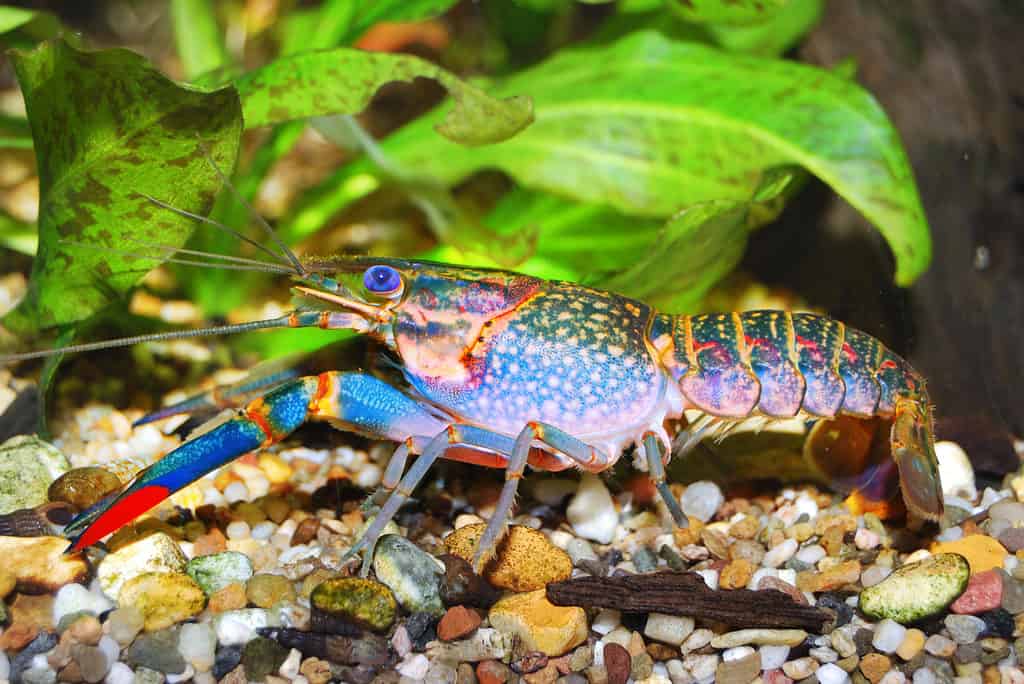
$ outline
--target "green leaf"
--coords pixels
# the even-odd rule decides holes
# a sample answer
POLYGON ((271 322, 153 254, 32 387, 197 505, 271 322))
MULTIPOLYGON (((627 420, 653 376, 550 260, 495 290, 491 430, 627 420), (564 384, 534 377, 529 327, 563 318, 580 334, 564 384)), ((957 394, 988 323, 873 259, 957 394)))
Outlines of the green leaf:
POLYGON ((3 322, 19 333, 83 320, 137 283, 161 259, 121 256, 114 249, 154 253, 136 242, 140 240, 175 247, 182 245, 193 230, 193 222, 150 203, 144 195, 152 196, 181 209, 202 214, 208 212, 220 183, 210 160, 226 172, 234 167, 241 130, 240 102, 233 88, 206 93, 183 88, 170 81, 138 55, 122 49, 81 53, 62 41, 53 41, 28 52, 15 52, 12 57, 23 93, 36 148, 40 182, 39 245, 26 298, 3 322), (98 250, 68 243, 87 243, 98 250))
POLYGON ((824 0, 790 0, 785 7, 765 17, 763 21, 746 24, 713 24, 705 26, 710 38, 711 42, 729 51, 768 56, 779 56, 796 45, 800 39, 818 23, 824 10, 824 0))
POLYGON ((398 164, 442 184, 454 185, 480 169, 501 168, 522 185, 583 201, 605 203, 626 214, 664 218, 696 204, 713 200, 748 201, 772 169, 798 164, 820 178, 874 223, 892 248, 897 262, 896 282, 906 286, 925 270, 930 258, 930 235, 909 164, 895 129, 871 94, 841 77, 807 65, 729 54, 695 44, 675 43, 656 33, 637 33, 609 46, 595 46, 567 51, 494 87, 498 94, 529 92, 536 104, 535 123, 515 137, 490 147, 466 148, 430 134, 438 114, 422 117, 383 141, 380 148, 398 164))
POLYGON ((688 21, 696 23, 725 23, 738 24, 763 22, 773 14, 783 10, 793 0, 668 0, 668 4, 675 12, 688 21))
POLYGON ((532 106, 528 97, 515 96, 502 100, 495 99, 436 65, 414 56, 367 52, 344 48, 284 57, 239 78, 235 83, 242 98, 245 123, 247 128, 330 114, 356 114, 364 109, 375 92, 386 83, 424 77, 435 79, 453 95, 457 105, 436 126, 437 132, 464 145, 482 145, 507 139, 525 128, 532 120, 532 106))
POLYGON ((183 66, 186 78, 191 79, 202 74, 216 71, 224 67, 229 62, 222 31, 218 24, 214 4, 204 0, 171 0, 170 11, 176 47, 183 66))
POLYGON ((6 6, 0 6, 0 44, 17 47, 31 46, 37 42, 57 35, 62 29, 59 21, 54 15, 44 11, 38 11, 6 6))

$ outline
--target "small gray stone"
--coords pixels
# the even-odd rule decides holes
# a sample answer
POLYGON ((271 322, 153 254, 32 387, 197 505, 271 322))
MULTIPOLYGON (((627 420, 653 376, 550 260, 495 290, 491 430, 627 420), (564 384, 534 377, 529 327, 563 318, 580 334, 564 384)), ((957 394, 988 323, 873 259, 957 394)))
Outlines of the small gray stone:
POLYGON ((135 670, 134 677, 134 684, 163 684, 165 677, 161 672, 145 667, 140 666, 135 670))
POLYGON ((945 618, 944 623, 952 638, 956 642, 960 644, 965 644, 974 642, 985 628, 985 623, 982 619, 969 615, 963 615, 951 614, 945 618))
POLYGON ((709 481, 698 481, 688 486, 680 498, 680 506, 686 515, 695 517, 703 522, 708 522, 724 502, 724 496, 718 485, 709 481))
POLYGON ((1001 570, 1003 590, 1001 602, 1001 607, 1010 613, 1016 615, 1024 612, 1024 583, 1018 580, 1013 578, 1008 574, 1001 570))
POLYGON ((1010 553, 1015 553, 1024 548, 1024 527, 1013 527, 1004 530, 998 534, 997 539, 1010 553))
POLYGON ((111 663, 107 659, 106 654, 99 648, 82 644, 74 644, 71 648, 71 656, 79 665, 83 680, 90 684, 95 684, 103 680, 110 668, 111 663))
POLYGON ((442 570, 438 565, 434 558, 400 535, 383 535, 378 541, 373 561, 373 567, 378 580, 389 587, 402 607, 412 613, 429 613, 433 615, 441 615, 445 611, 440 594, 442 570))
POLYGON ((961 644, 956 648, 954 657, 955 661, 962 664, 980 661, 979 660, 982 654, 982 647, 978 642, 961 644))
POLYGON ((196 557, 189 561, 185 569, 187 574, 193 578, 207 596, 212 594, 235 582, 246 583, 253 575, 253 565, 250 559, 244 554, 234 551, 226 551, 220 553, 196 557))
POLYGON ((178 650, 179 632, 178 628, 170 628, 150 633, 145 633, 137 637, 124 653, 124 660, 132 666, 146 668, 167 674, 181 674, 186 668, 186 663, 178 650))
POLYGON ((633 563, 637 573, 644 574, 652 572, 657 568, 658 558, 649 548, 643 547, 635 552, 632 557, 633 563))
POLYGON ((257 637, 246 644, 242 652, 241 663, 250 681, 262 682, 267 675, 275 674, 287 658, 289 650, 275 641, 264 637, 257 637))

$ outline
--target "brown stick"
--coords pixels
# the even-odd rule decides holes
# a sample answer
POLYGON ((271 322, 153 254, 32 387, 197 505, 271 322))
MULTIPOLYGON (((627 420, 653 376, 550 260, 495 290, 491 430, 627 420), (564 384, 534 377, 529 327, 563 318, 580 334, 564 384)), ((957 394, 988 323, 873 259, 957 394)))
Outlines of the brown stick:
POLYGON ((650 574, 609 577, 583 577, 547 584, 547 598, 553 605, 609 608, 632 613, 655 612, 713 620, 738 628, 798 628, 821 633, 834 616, 828 611, 797 603, 789 596, 777 590, 754 591, 745 589, 716 591, 709 588, 697 573, 668 571, 650 574))

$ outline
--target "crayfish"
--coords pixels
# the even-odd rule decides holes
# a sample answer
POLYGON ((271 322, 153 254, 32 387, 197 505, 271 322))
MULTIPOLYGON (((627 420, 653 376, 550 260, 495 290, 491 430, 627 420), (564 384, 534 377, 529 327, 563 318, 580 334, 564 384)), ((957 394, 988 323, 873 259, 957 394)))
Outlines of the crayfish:
MULTIPOLYGON (((665 481, 665 465, 673 452, 686 452, 703 438, 751 417, 881 421, 888 427, 888 449, 878 469, 898 484, 908 515, 918 521, 938 522, 944 511, 925 382, 907 363, 874 338, 825 316, 769 310, 691 315, 666 315, 637 300, 568 282, 550 281, 516 273, 394 258, 354 257, 303 263, 288 252, 296 309, 280 318, 207 330, 214 333, 257 328, 312 327, 353 330, 382 342, 401 378, 397 383, 370 372, 332 370, 304 377, 273 376, 244 383, 246 391, 219 395, 238 398, 234 417, 182 444, 136 477, 123 491, 81 513, 66 529, 74 551, 93 545, 188 484, 248 452, 280 442, 306 421, 324 421, 339 429, 398 444, 384 473, 382 507, 350 554, 372 548, 377 537, 440 457, 505 470, 505 480, 494 512, 476 550, 473 564, 480 569, 504 532, 524 469, 602 471, 610 468, 627 448, 634 447, 676 523, 685 527, 687 519, 665 481), (684 423, 684 411, 700 411, 704 418, 684 423)), ((159 412, 158 417, 190 410, 201 397, 159 412)), ((65 349, 74 352, 110 345, 99 342, 65 349)))

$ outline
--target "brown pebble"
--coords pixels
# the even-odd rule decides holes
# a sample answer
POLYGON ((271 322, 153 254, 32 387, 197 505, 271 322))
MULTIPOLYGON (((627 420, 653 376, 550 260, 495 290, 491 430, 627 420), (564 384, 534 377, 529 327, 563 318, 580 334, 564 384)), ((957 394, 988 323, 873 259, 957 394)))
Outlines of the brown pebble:
POLYGON ((70 638, 79 643, 93 646, 97 644, 102 636, 102 627, 98 619, 91 615, 85 615, 75 620, 67 629, 70 638))
POLYGON ((218 684, 248 684, 248 680, 245 671, 244 666, 240 664, 221 679, 218 684))
POLYGON ((761 662, 759 653, 752 653, 744 657, 730 661, 724 661, 719 663, 716 669, 715 681, 721 684, 747 684, 755 679, 761 671, 761 662))
POLYGON ((522 678, 525 684, 554 684, 560 675, 558 670, 553 664, 549 663, 545 667, 532 673, 524 675, 522 678))
POLYGON ((706 528, 701 531, 700 538, 710 553, 714 556, 720 559, 728 559, 730 556, 729 549, 729 545, 724 534, 714 529, 706 528))
POLYGON ((719 586, 721 589, 732 590, 745 588, 753 575, 756 567, 751 561, 742 558, 729 562, 722 571, 719 580, 719 586))
POLYGON ((877 684, 891 667, 891 661, 887 656, 877 653, 871 653, 864 656, 860 661, 859 669, 871 684, 877 684))
POLYGON ((631 661, 631 676, 633 680, 638 681, 645 680, 650 677, 653 672, 653 660, 645 651, 633 657, 631 661))
POLYGON ((437 625, 437 636, 443 641, 453 641, 466 637, 476 630, 481 623, 480 615, 474 611, 463 606, 455 606, 448 609, 437 625))
POLYGON ((78 663, 72 660, 65 665, 58 675, 58 680, 64 682, 75 684, 83 681, 81 669, 78 663))
POLYGON ((306 677, 310 684, 327 684, 330 680, 332 676, 329 662, 314 657, 310 657, 301 662, 299 673, 306 677))
POLYGON ((473 665, 469 663, 465 662, 459 665, 456 672, 455 684, 477 684, 477 679, 473 665))
POLYGON ((214 527, 208 532, 196 538, 193 547, 193 557, 217 554, 227 550, 226 538, 219 528, 214 527))
POLYGON ((39 630, 38 626, 23 623, 15 622, 0 635, 0 651, 11 653, 19 651, 34 639, 39 634, 39 630))
POLYGON ((514 674, 510 668, 502 662, 495 660, 485 660, 478 663, 476 667, 476 676, 480 684, 504 684, 512 679, 514 674))
POLYGON ((316 538, 320 523, 318 518, 311 517, 305 519, 299 523, 290 541, 291 546, 294 546, 307 544, 316 538))
POLYGON ((208 609, 213 613, 217 613, 244 608, 247 604, 246 588, 245 584, 238 582, 234 582, 227 585, 210 596, 208 604, 208 609))
POLYGON ((603 650, 604 666, 607 671, 609 684, 626 684, 631 674, 631 658, 627 650, 619 644, 613 643, 606 643, 603 650))
POLYGON ((768 590, 770 589, 780 591, 788 595, 797 603, 803 605, 809 605, 806 596, 796 587, 786 581, 770 576, 765 576, 760 579, 757 585, 757 590, 768 590))
POLYGON ((819 543, 824 547, 829 556, 838 556, 841 552, 845 531, 841 525, 835 524, 827 528, 819 543))
POLYGON ((680 653, 678 649, 672 647, 658 642, 653 642, 646 645, 646 651, 654 661, 664 661, 679 657, 680 653))
POLYGON ((797 586, 800 590, 815 593, 819 592, 836 590, 855 583, 860 579, 861 565, 858 560, 850 560, 839 564, 821 572, 810 570, 797 573, 797 586))

